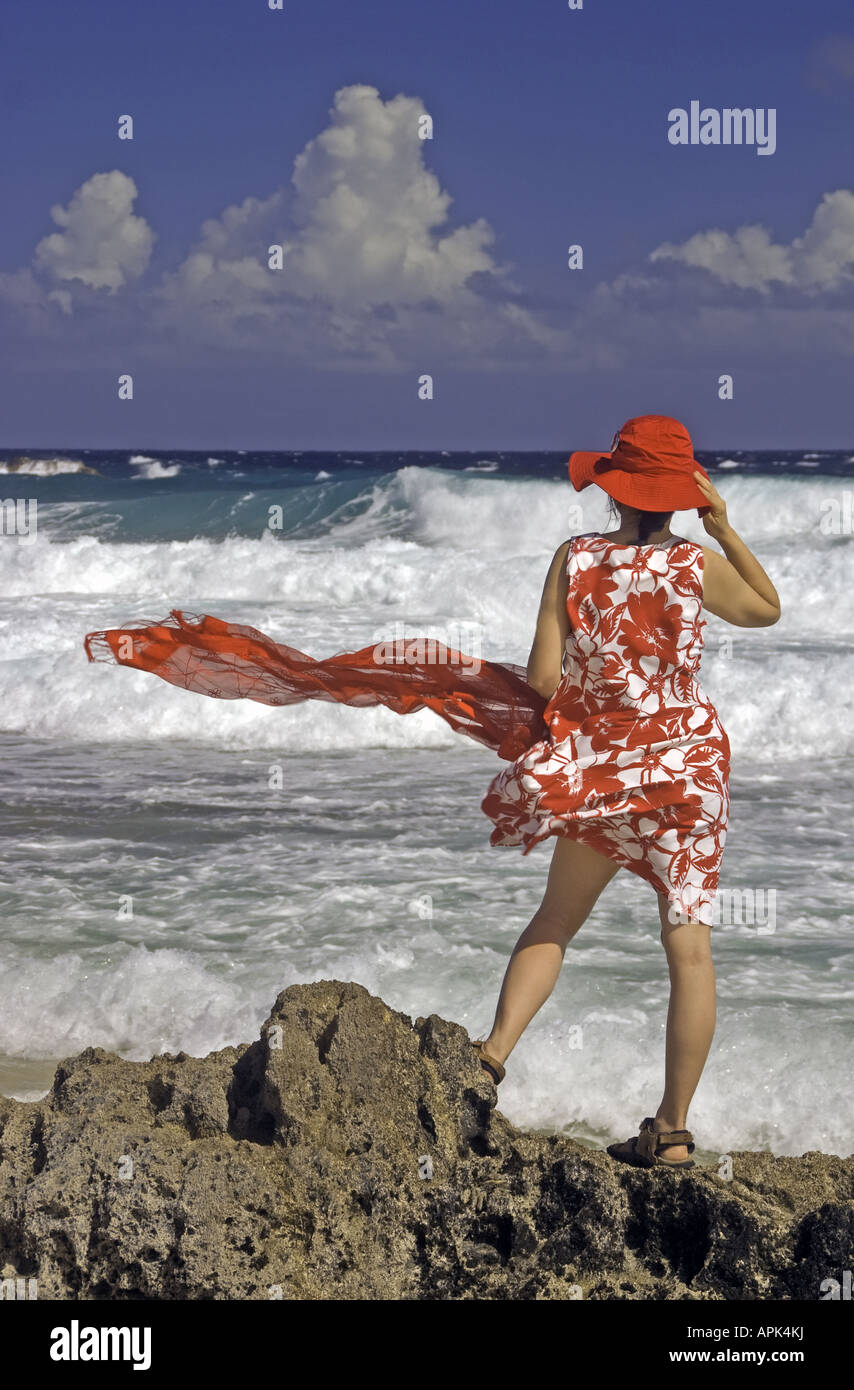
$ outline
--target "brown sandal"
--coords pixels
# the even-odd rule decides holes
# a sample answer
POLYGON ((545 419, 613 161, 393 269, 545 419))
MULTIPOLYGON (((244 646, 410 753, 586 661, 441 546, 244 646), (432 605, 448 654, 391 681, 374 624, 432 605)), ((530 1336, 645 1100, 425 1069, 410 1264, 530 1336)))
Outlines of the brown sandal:
POLYGON ((505 1069, 503 1065, 489 1054, 484 1051, 482 1040, 471 1042, 484 1070, 490 1075, 497 1086, 505 1077, 505 1069))
POLYGON ((694 1168, 695 1164, 693 1159, 677 1160, 669 1159, 660 1155, 659 1150, 670 1145, 686 1145, 690 1155, 695 1149, 692 1133, 686 1130, 655 1133, 653 1118, 647 1117, 642 1122, 638 1135, 622 1143, 613 1144, 607 1147, 607 1153, 616 1160, 628 1163, 634 1166, 645 1167, 663 1166, 682 1169, 694 1168))

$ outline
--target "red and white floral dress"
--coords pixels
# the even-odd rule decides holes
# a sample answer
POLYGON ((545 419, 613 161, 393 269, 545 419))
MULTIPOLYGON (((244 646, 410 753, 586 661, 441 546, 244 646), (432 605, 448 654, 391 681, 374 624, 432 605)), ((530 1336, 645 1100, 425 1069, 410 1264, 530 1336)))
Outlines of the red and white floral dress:
POLYGON ((697 680, 706 623, 701 616, 704 556, 700 545, 680 538, 656 544, 628 544, 593 533, 572 538, 567 557, 569 633, 564 661, 564 676, 543 714, 550 736, 536 743, 493 779, 481 808, 496 823, 489 842, 498 846, 525 845, 524 853, 550 835, 566 835, 606 855, 652 884, 680 915, 711 923, 728 821, 730 744, 716 711, 697 680))

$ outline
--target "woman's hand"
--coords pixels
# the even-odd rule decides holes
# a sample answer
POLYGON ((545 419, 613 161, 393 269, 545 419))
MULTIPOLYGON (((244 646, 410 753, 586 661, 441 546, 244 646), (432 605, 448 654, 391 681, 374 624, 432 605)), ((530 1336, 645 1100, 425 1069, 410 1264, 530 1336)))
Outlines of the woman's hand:
POLYGON ((726 504, 709 479, 699 471, 695 471, 693 476, 711 509, 702 518, 705 531, 715 539, 720 540, 731 531, 727 516, 726 504))

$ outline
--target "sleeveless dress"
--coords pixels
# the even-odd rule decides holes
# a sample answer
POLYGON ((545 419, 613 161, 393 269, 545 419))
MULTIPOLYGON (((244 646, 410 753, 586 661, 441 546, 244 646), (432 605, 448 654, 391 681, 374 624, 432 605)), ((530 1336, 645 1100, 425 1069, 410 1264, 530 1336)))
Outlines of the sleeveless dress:
POLYGON ((496 823, 489 843, 501 846, 524 845, 524 853, 550 835, 565 835, 598 851, 652 884, 681 917, 711 923, 729 815, 730 743, 716 711, 697 681, 706 623, 701 616, 704 560, 701 546, 684 539, 636 546, 591 533, 571 538, 567 559, 569 635, 567 639, 562 680, 542 715, 549 732, 492 780, 481 808, 496 823))

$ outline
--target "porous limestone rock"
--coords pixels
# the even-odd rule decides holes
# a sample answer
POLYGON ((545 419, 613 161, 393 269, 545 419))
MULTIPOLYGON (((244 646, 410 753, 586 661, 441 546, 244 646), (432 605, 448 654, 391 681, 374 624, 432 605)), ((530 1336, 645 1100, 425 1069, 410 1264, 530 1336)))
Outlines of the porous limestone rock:
POLYGON ((632 1169, 562 1136, 517 1131, 496 1109, 496 1088, 479 1065, 464 1029, 435 1015, 413 1022, 355 983, 322 981, 282 991, 257 1041, 198 1058, 165 1054, 138 1064, 93 1047, 59 1064, 50 1095, 32 1104, 0 1098, 0 1278, 37 1278, 39 1297, 65 1299, 657 1299, 818 1299, 822 1280, 838 1278, 854 1263, 854 1160, 812 1153, 796 1159, 735 1152, 731 1182, 710 1168, 681 1172, 632 1169))

